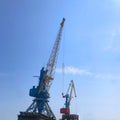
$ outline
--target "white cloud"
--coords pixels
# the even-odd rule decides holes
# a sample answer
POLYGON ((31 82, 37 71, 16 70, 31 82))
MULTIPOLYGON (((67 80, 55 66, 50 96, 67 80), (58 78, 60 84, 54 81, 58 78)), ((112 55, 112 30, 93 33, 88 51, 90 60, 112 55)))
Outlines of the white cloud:
POLYGON ((116 52, 120 52, 120 48, 119 43, 120 45, 120 38, 119 40, 120 36, 120 29, 117 29, 112 32, 111 33, 108 38, 106 47, 104 47, 104 51, 111 51, 116 52))
POLYGON ((120 80, 120 76, 118 75, 108 74, 96 73, 98 74, 94 74, 94 78, 99 79, 112 80, 120 80))
MULTIPOLYGON (((103 80, 101 79, 108 80, 120 80, 120 75, 118 75, 107 73, 94 73, 85 69, 81 69, 73 66, 66 66, 64 69, 64 73, 66 74, 70 74, 84 76, 89 76, 94 78, 95 79, 100 79, 103 80)), ((63 69, 62 68, 58 68, 57 67, 56 72, 61 74, 62 72, 63 74, 63 69)))
MULTIPOLYGON (((66 66, 64 69, 64 73, 67 74, 81 75, 91 75, 92 73, 87 70, 83 69, 81 69, 71 66, 66 66)), ((57 73, 62 73, 63 71, 63 69, 59 68, 57 69, 56 70, 57 73)))
POLYGON ((112 0, 112 2, 116 4, 120 4, 120 0, 112 0))
POLYGON ((120 6, 120 0, 111 0, 113 4, 116 8, 117 10, 120 6))

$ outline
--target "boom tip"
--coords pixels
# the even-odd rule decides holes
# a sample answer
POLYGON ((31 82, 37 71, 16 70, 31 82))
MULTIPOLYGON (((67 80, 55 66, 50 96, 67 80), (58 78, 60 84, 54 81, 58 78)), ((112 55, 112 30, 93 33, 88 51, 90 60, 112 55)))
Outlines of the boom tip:
POLYGON ((64 26, 65 18, 63 16, 63 19, 60 25, 63 27, 64 26))

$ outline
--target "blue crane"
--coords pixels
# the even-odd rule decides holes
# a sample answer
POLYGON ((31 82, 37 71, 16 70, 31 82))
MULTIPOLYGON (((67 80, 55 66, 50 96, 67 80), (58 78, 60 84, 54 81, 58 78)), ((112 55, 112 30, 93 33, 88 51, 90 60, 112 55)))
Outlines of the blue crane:
POLYGON ((49 90, 51 86, 52 82, 54 78, 55 69, 57 60, 58 53, 61 39, 62 30, 64 25, 65 19, 64 17, 60 25, 60 30, 59 28, 58 34, 56 39, 51 53, 47 64, 45 69, 44 67, 43 67, 40 72, 39 81, 38 86, 34 86, 30 89, 29 94, 32 97, 34 97, 34 99, 32 103, 28 108, 26 111, 27 112, 35 112, 43 114, 48 116, 48 117, 53 119, 53 120, 57 119, 56 118, 50 107, 48 103, 49 101, 50 95, 49 90))
POLYGON ((73 90, 76 98, 76 93, 75 86, 73 81, 72 79, 69 85, 68 89, 65 95, 64 94, 63 92, 62 95, 64 99, 65 97, 65 108, 61 108, 60 110, 60 114, 61 113, 68 115, 70 114, 70 105, 72 98, 72 96, 73 90))

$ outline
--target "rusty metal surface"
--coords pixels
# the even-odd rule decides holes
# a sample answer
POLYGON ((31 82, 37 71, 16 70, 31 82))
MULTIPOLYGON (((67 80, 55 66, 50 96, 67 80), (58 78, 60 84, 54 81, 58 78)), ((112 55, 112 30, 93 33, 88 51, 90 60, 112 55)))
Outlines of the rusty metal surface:
POLYGON ((75 114, 66 114, 62 115, 62 120, 79 120, 79 115, 75 114))
POLYGON ((20 114, 18 116, 18 120, 50 120, 48 117, 44 115, 39 113, 29 112, 20 112, 20 114))

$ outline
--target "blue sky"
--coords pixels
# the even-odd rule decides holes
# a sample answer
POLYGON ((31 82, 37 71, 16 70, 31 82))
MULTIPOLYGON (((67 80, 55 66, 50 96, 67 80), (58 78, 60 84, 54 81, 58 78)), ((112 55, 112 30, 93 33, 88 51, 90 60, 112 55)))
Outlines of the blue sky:
POLYGON ((71 79, 73 79, 76 87, 77 99, 73 98, 71 105, 71 112, 79 114, 81 120, 118 120, 120 117, 120 73, 119 75, 120 67, 120 0, 76 0, 72 1, 64 0, 33 0, 0 0, 0 72, 0 89, 1 93, 0 112, 0 119, 9 120, 17 119, 17 115, 19 114, 19 111, 25 111, 31 103, 33 98, 28 96, 29 90, 33 85, 37 85, 38 79, 31 77, 35 75, 39 75, 39 71, 41 67, 46 65, 54 42, 59 28, 59 24, 64 16, 66 19, 62 37, 61 45, 60 47, 55 78, 51 87, 50 91, 51 97, 50 101, 50 105, 57 118, 61 117, 59 110, 64 105, 64 100, 61 95, 61 93, 66 91, 69 83, 71 79), (62 70, 62 62, 65 66, 64 71, 64 76, 62 70))

